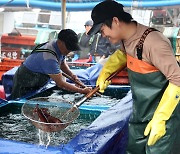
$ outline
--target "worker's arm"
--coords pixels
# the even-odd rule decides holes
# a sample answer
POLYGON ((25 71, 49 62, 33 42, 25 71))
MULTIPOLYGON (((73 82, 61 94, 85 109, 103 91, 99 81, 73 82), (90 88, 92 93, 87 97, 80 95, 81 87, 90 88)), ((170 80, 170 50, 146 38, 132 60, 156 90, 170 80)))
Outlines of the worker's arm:
POLYGON ((66 62, 67 61, 64 61, 62 62, 60 67, 63 72, 67 74, 75 80, 82 83, 83 84, 79 79, 77 76, 78 75, 73 74, 73 73, 70 69, 66 62))
POLYGON ((51 74, 49 75, 51 79, 52 78, 56 83, 56 84, 58 87, 69 91, 76 92, 80 93, 85 94, 89 93, 92 88, 86 88, 88 87, 84 88, 80 88, 63 80, 62 75, 61 73, 57 74, 51 74))

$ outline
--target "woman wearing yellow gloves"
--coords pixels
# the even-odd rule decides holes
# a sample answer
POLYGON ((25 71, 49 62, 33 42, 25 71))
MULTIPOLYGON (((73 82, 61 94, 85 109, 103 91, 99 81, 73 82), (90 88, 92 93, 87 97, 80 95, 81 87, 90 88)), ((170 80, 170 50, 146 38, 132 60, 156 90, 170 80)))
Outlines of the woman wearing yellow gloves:
POLYGON ((180 107, 179 103, 180 97, 180 69, 173 54, 171 45, 168 39, 163 36, 159 31, 140 24, 133 20, 131 15, 123 10, 123 5, 120 4, 114 1, 103 1, 94 7, 91 15, 94 25, 88 34, 93 34, 100 31, 102 35, 108 38, 112 43, 116 43, 122 41, 121 51, 117 50, 114 54, 111 55, 102 70, 97 81, 97 86, 98 84, 102 93, 110 83, 105 79, 121 67, 122 69, 127 64, 129 78, 133 97, 133 112, 130 118, 129 125, 129 135, 127 153, 136 154, 171 154, 171 153, 175 154, 180 152, 180 148, 178 140, 178 136, 180 132, 177 128, 180 128, 180 107))

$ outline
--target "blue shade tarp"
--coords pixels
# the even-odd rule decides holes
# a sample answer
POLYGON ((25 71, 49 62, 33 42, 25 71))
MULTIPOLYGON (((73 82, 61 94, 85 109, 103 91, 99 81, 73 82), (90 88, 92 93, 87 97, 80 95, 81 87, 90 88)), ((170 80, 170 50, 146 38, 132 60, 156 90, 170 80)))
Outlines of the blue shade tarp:
MULTIPOLYGON (((60 0, 53 0, 55 1, 49 0, 28 0, 30 1, 22 0, 0 0, 0 6, 3 7, 3 6, 10 7, 26 7, 28 6, 32 8, 38 8, 55 11, 61 11, 61 5, 60 0)), ((131 0, 117 0, 117 2, 121 3, 126 7, 148 8, 153 7, 164 7, 175 6, 180 5, 180 1, 178 0, 135 0, 137 1, 131 0)), ((75 0, 68 0, 66 4, 66 10, 69 11, 91 11, 95 6, 96 5, 102 1, 100 0, 79 0, 73 1, 75 0)))

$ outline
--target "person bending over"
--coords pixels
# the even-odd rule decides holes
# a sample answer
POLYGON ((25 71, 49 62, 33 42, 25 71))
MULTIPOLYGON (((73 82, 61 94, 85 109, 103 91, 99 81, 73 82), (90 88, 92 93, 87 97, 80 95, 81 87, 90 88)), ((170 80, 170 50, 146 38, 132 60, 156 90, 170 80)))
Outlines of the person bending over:
POLYGON ((19 98, 38 89, 42 87, 48 82, 50 78, 55 81, 55 82, 58 87, 69 91, 82 93, 83 94, 90 92, 91 88, 81 88, 67 82, 63 80, 62 73, 62 71, 77 80, 79 80, 76 75, 73 74, 69 68, 66 62, 65 58, 68 53, 72 51, 76 51, 79 50, 77 34, 72 30, 70 29, 63 29, 65 30, 61 30, 58 34, 58 38, 57 40, 53 40, 49 42, 44 43, 37 46, 35 48, 32 52, 18 69, 15 74, 13 80, 13 84, 11 96, 11 99, 14 99, 19 98))

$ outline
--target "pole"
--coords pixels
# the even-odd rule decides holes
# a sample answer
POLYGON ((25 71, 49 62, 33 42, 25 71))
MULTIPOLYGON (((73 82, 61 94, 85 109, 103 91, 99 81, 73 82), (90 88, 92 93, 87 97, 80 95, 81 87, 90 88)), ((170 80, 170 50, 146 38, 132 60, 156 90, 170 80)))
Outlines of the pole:
POLYGON ((66 25, 66 0, 62 0, 61 3, 61 9, 62 23, 62 29, 65 29, 66 25))

